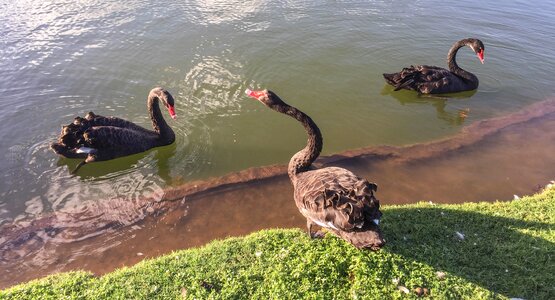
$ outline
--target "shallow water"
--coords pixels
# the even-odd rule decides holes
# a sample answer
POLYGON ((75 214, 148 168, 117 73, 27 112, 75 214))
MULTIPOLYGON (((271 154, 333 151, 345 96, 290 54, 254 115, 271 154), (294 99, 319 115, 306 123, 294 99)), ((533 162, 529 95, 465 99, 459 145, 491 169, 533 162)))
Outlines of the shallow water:
MULTIPOLYGON (((0 225, 26 224, 47 215, 79 211, 86 217, 74 227, 92 227, 105 219, 118 220, 118 228, 136 229, 148 213, 128 203, 139 203, 145 196, 160 200, 167 188, 251 167, 285 163, 306 140, 302 126, 243 96, 245 88, 271 88, 284 99, 308 113, 320 127, 324 135, 324 155, 371 145, 403 145, 428 141, 456 134, 465 124, 514 111, 552 96, 555 90, 552 80, 555 74, 554 3, 549 1, 518 2, 499 4, 473 0, 454 3, 438 1, 338 1, 323 4, 317 1, 203 1, 62 1, 4 1, 0 4, 0 115, 0 225), (147 92, 155 85, 163 85, 175 95, 178 119, 170 122, 178 137, 175 144, 128 157, 84 166, 75 177, 68 173, 79 161, 57 158, 47 147, 56 138, 61 125, 91 110, 99 114, 123 117, 146 127, 150 126, 145 106, 147 92), (395 92, 384 83, 380 73, 396 71, 409 64, 432 64, 445 67, 445 56, 453 41, 470 36, 481 38, 486 46, 486 63, 482 66, 469 49, 461 49, 457 62, 481 78, 478 91, 437 98, 422 97, 410 92, 395 92)), ((105 234, 107 230, 100 228, 84 236, 75 233, 64 237, 69 242, 77 242, 105 234)), ((35 258, 46 265, 57 263, 45 252, 35 258)), ((483 168, 498 166, 494 160, 483 160, 483 168)))
MULTIPOLYGON (((174 250, 203 245, 211 240, 240 235, 267 228, 305 228, 306 221, 298 211, 292 198, 293 191, 283 165, 246 170, 214 180, 187 184, 166 192, 161 201, 150 198, 131 202, 124 199, 112 199, 103 203, 105 211, 113 210, 112 214, 91 219, 80 210, 68 211, 64 214, 49 215, 28 224, 18 224, 10 228, 0 228, 0 262, 5 272, 0 274, 0 287, 61 271, 85 269, 101 275, 118 267, 131 265, 147 257, 154 257, 174 250), (141 211, 149 215, 126 227, 119 220, 133 219, 133 213, 142 216, 141 211)), ((318 166, 338 166, 347 168, 379 184, 377 195, 382 204, 401 204, 425 200, 433 203, 457 203, 480 200, 510 200, 516 195, 530 194, 543 188, 549 178, 555 178, 555 135, 555 99, 549 105, 550 113, 542 115, 540 107, 534 112, 541 117, 520 119, 519 115, 512 115, 497 122, 488 122, 467 127, 467 131, 447 140, 405 147, 379 147, 350 151, 318 160, 318 166)), ((387 223, 387 213, 382 221, 387 223)))

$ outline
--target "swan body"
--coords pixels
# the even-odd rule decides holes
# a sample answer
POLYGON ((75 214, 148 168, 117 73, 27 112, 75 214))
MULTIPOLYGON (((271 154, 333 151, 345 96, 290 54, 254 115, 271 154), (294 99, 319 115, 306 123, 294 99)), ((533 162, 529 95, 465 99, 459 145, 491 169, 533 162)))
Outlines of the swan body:
POLYGON ((483 65, 484 61, 484 45, 479 39, 468 38, 456 42, 451 48, 447 56, 449 70, 434 66, 421 65, 404 68, 401 72, 388 74, 382 74, 387 83, 395 87, 395 91, 402 89, 413 90, 423 94, 432 94, 451 93, 472 90, 476 89, 479 84, 478 78, 473 74, 460 68, 456 62, 456 54, 459 49, 464 46, 469 46, 476 54, 483 65))
POLYGON ((258 100, 273 110, 289 115, 303 124, 309 136, 306 147, 295 154, 291 159, 288 166, 288 174, 294 188, 294 198, 296 205, 301 213, 307 220, 308 233, 312 238, 319 235, 312 232, 312 226, 318 225, 349 242, 358 248, 369 248, 377 251, 385 242, 378 224, 382 214, 379 209, 379 200, 375 198, 374 194, 377 190, 377 185, 357 176, 347 169, 335 167, 314 169, 312 163, 319 155, 323 145, 322 137, 319 129, 309 116, 282 101, 276 94, 268 90, 258 91, 247 90, 247 95, 258 100))
POLYGON ((168 110, 171 117, 175 120, 174 100, 171 94, 162 88, 157 87, 151 90, 147 99, 147 106, 152 122, 154 130, 149 130, 121 118, 100 116, 90 112, 83 118, 77 116, 71 124, 63 126, 57 142, 51 144, 51 148, 56 154, 68 158, 81 158, 85 159, 73 172, 86 163, 108 160, 137 153, 143 152, 154 147, 163 146, 173 143, 176 135, 163 118, 159 106, 160 100, 168 110))

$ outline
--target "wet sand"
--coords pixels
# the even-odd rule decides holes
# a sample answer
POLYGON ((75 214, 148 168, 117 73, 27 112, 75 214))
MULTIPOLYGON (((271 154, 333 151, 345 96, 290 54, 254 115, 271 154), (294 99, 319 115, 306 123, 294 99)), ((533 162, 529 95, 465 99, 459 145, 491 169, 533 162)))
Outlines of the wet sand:
MULTIPOLYGON (((166 191, 162 198, 145 198, 133 203, 106 203, 104 208, 91 208, 47 215, 39 219, 0 226, 0 288, 55 272, 82 269, 101 274, 122 266, 129 266, 147 257, 154 257, 174 250, 203 245, 211 240, 246 234, 264 228, 305 228, 305 220, 296 209, 292 197, 292 188, 286 175, 286 166, 271 166, 251 169, 204 181, 192 182, 166 191), (117 209, 129 205, 124 211, 140 215, 140 221, 130 224, 122 221, 117 209)), ((441 203, 457 203, 473 201, 511 200, 514 194, 521 195, 533 193, 555 177, 555 99, 538 103, 513 114, 475 123, 466 127, 454 137, 434 142, 403 147, 380 146, 354 150, 319 159, 315 165, 345 167, 379 185, 378 196, 382 205, 412 203, 423 200, 441 203)))

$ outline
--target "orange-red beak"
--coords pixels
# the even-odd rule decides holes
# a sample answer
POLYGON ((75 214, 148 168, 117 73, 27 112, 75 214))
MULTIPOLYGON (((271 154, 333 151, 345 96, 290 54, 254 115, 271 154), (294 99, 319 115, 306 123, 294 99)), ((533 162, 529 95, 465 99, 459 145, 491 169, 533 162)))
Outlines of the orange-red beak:
POLYGON ((168 111, 172 119, 176 119, 177 116, 176 115, 175 111, 174 106, 169 106, 168 109, 168 111))
POLYGON ((484 64, 484 49, 481 49, 479 53, 477 53, 477 55, 482 64, 484 64))
POLYGON ((261 96, 264 96, 266 92, 264 90, 260 91, 255 91, 248 89, 245 92, 248 96, 258 100, 261 96))

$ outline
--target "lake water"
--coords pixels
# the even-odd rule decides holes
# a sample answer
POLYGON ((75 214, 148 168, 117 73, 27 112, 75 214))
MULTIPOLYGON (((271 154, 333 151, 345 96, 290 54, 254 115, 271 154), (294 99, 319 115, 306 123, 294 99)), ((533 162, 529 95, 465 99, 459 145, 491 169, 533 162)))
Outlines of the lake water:
MULTIPOLYGON (((269 88, 311 116, 323 131, 325 155, 372 145, 404 145, 429 141, 453 135, 472 122, 509 113, 554 95, 555 61, 555 1, 516 1, 500 4, 473 0, 451 3, 443 1, 139 1, 14 1, 0 0, 0 178, 0 225, 25 224, 48 214, 80 211, 84 213, 108 201, 138 201, 144 196, 162 197, 165 189, 196 180, 202 180, 251 167, 287 163, 292 154, 305 145, 306 134, 299 124, 244 96, 245 88, 269 88), (61 125, 86 112, 122 117, 146 127, 150 127, 145 101, 149 90, 157 84, 166 88, 175 96, 178 119, 169 121, 177 136, 175 144, 128 157, 84 166, 75 176, 68 173, 80 161, 58 158, 47 146, 57 138, 61 125), (447 51, 455 41, 467 37, 479 37, 485 44, 485 65, 481 64, 469 48, 460 49, 457 61, 460 66, 476 74, 480 80, 479 90, 441 98, 422 97, 407 91, 394 92, 384 83, 381 73, 397 71, 410 64, 429 64, 445 67, 447 51)), ((122 226, 134 224, 142 218, 140 214, 130 213, 119 220, 122 226)))

